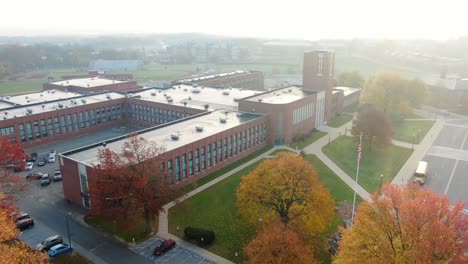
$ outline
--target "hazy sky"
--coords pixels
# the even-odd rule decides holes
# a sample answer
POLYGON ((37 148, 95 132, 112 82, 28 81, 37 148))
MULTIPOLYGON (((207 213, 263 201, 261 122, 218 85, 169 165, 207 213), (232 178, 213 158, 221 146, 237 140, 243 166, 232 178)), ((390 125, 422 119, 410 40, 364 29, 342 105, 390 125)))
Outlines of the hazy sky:
POLYGON ((2 11, 0 17, 0 35, 88 34, 143 33, 166 33, 193 32, 233 36, 288 38, 307 39, 311 40, 323 38, 424 38, 443 39, 468 35, 468 0, 372 0, 330 0, 314 1, 284 0, 280 1, 272 0, 217 0, 131 0, 125 1, 117 0, 6 0, 2 4, 2 11))

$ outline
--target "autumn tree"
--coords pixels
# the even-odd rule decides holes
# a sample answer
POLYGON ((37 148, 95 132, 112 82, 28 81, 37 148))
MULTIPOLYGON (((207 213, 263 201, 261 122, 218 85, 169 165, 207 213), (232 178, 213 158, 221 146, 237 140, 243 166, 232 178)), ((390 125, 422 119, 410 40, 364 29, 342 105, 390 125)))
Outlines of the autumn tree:
POLYGON ((401 186, 388 184, 382 187, 382 196, 378 193, 373 194, 370 201, 363 202, 358 208, 353 227, 347 230, 343 230, 343 238, 340 244, 340 250, 335 262, 339 264, 344 263, 467 263, 468 260, 464 253, 468 245, 468 217, 463 211, 463 203, 459 202, 452 207, 448 198, 427 189, 420 189, 418 185, 412 184, 401 186))
POLYGON ((361 75, 359 71, 354 71, 350 72, 344 72, 337 76, 337 85, 340 86, 351 87, 358 88, 362 88, 364 84, 365 81, 363 76, 361 75))
POLYGON ((283 224, 292 228, 297 232, 301 232, 305 234, 316 234, 325 230, 329 223, 334 213, 334 202, 328 190, 319 182, 315 169, 306 161, 301 156, 296 156, 292 153, 280 152, 276 158, 268 159, 264 161, 254 170, 243 178, 237 190, 237 206, 242 217, 252 224, 258 223, 258 219, 262 219, 265 224, 274 221, 281 221, 283 224))
POLYGON ((369 79, 365 84, 361 93, 361 102, 375 105, 378 108, 393 118, 399 118, 402 116, 406 116, 411 113, 413 108, 417 107, 424 102, 426 94, 426 86, 422 81, 415 79, 408 79, 397 73, 381 73, 373 78, 369 79))
POLYGON ((293 231, 285 227, 280 223, 270 223, 260 230, 255 238, 246 245, 243 250, 246 256, 246 261, 243 263, 250 264, 258 264, 269 263, 273 264, 277 263, 280 264, 286 263, 303 264, 313 264, 318 262, 314 261, 312 250, 303 243, 298 235, 293 231))
POLYGON ((393 130, 392 125, 388 117, 383 112, 372 105, 366 104, 368 105, 362 105, 359 110, 356 117, 353 121, 351 133, 355 138, 358 142, 361 131, 363 135, 363 141, 367 141, 370 148, 374 141, 379 144, 386 144, 390 143, 393 135, 393 130))
MULTIPOLYGON (((47 254, 45 253, 35 251, 30 248, 25 244, 17 239, 19 233, 10 215, 12 210, 5 210, 5 208, 0 207, 0 263, 11 264, 22 263, 26 264, 41 263, 49 263, 48 261, 47 254)), ((4 199, 3 195, 0 191, 0 199, 4 199)))
POLYGON ((10 168, 7 167, 10 165, 16 165, 23 166, 26 156, 20 143, 13 143, 8 140, 4 139, 0 141, 0 147, 1 151, 0 156, 0 190, 3 194, 0 200, 0 207, 9 208, 13 203, 15 199, 15 195, 20 193, 25 190, 27 186, 25 181, 17 175, 13 174, 10 168))
POLYGON ((145 219, 147 233, 153 233, 152 219, 157 215, 164 205, 180 196, 181 192, 173 188, 171 184, 160 168, 162 161, 160 155, 163 153, 164 149, 153 141, 149 141, 140 136, 132 135, 124 143, 119 153, 115 152, 108 148, 102 148, 98 154, 99 162, 93 167, 93 180, 90 180, 90 189, 92 206, 90 212, 91 215, 96 215, 101 216, 108 220, 113 221, 119 219, 120 223, 128 226, 136 222, 143 214, 145 219))

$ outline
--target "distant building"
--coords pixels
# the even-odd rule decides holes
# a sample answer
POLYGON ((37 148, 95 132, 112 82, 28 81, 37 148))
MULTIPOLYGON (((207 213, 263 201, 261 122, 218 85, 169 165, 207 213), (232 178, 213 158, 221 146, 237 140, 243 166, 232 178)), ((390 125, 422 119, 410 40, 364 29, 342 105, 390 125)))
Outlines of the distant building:
POLYGON ((142 61, 138 60, 94 60, 89 63, 88 70, 91 71, 140 71, 143 65, 142 61))
POLYGON ((206 86, 220 88, 230 88, 228 87, 242 88, 254 90, 264 90, 264 77, 263 72, 257 71, 236 70, 236 71, 227 72, 195 77, 178 80, 173 82, 173 84, 195 84, 201 86, 206 86))
POLYGON ((460 78, 449 78, 445 79, 441 78, 441 79, 430 81, 425 80, 428 88, 429 96, 429 100, 435 105, 452 108, 462 106, 468 106, 468 79, 460 78))
POLYGON ((96 77, 87 78, 73 79, 51 82, 43 84, 43 90, 57 90, 77 92, 84 93, 89 93, 107 91, 125 91, 137 89, 141 87, 134 81, 124 81, 114 80, 96 77))

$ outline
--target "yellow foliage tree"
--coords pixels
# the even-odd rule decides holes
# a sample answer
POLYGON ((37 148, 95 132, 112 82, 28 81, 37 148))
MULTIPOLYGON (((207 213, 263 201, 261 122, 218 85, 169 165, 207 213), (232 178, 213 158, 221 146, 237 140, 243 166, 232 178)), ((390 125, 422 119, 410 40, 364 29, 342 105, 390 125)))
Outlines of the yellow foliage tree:
POLYGON ((272 223, 265 226, 265 228, 261 229, 257 236, 244 247, 244 251, 247 259, 244 263, 249 264, 262 264, 266 263, 277 264, 291 263, 298 264, 311 264, 318 263, 313 259, 313 254, 310 248, 306 247, 297 234, 293 231, 284 227, 281 223, 272 223))
MULTIPOLYGON (((20 263, 24 264, 43 263, 49 263, 46 253, 38 252, 34 251, 22 242, 16 239, 20 232, 17 229, 10 216, 11 210, 1 207, 0 208, 0 263, 5 264, 15 264, 20 263)), ((3 199, 3 194, 0 192, 0 199, 3 199)))
POLYGON ((296 156, 292 153, 278 153, 278 157, 266 160, 259 165, 254 171, 244 177, 237 191, 237 206, 242 217, 252 224, 258 224, 260 219, 265 223, 280 221, 285 225, 293 229, 298 233, 314 235, 323 232, 329 224, 334 213, 334 202, 328 190, 319 182, 316 172, 312 166, 300 156, 296 156))

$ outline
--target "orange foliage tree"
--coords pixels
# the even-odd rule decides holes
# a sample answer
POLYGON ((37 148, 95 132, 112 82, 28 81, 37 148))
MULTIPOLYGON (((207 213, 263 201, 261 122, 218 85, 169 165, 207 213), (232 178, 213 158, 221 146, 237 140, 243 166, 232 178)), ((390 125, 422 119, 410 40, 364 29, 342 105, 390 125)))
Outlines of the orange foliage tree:
POLYGON ((445 196, 441 196, 430 190, 420 188, 415 183, 404 186, 391 185, 383 185, 381 196, 377 193, 373 194, 370 201, 363 202, 358 208, 354 224, 351 229, 343 230, 343 238, 340 244, 340 251, 334 263, 467 263, 468 260, 464 256, 464 252, 467 248, 468 236, 468 216, 463 213, 463 203, 459 202, 451 208, 449 199, 445 196))
POLYGON ((258 223, 260 218, 266 223, 280 220, 285 225, 291 227, 297 232, 305 234, 317 234, 323 231, 329 224, 334 213, 334 202, 329 192, 321 183, 317 178, 317 174, 313 167, 300 156, 296 156, 292 153, 281 152, 276 158, 268 159, 263 162, 254 170, 243 178, 241 183, 237 190, 237 206, 241 215, 249 222, 253 224, 258 223))
MULTIPOLYGON (((22 263, 26 264, 33 263, 49 263, 46 253, 38 252, 33 250, 26 245, 22 242, 16 239, 20 232, 16 228, 16 227, 10 216, 11 211, 1 207, 0 208, 0 263, 10 264, 17 263, 22 263)), ((0 199, 4 199, 4 195, 0 191, 0 199)))
POLYGON ((139 219, 143 213, 146 225, 146 233, 153 233, 152 219, 157 215, 164 205, 180 196, 181 192, 173 188, 171 184, 160 168, 162 161, 160 157, 164 150, 163 148, 152 141, 148 141, 142 137, 132 135, 124 143, 119 153, 113 151, 108 148, 100 149, 98 155, 99 163, 94 166, 93 171, 93 178, 89 181, 92 205, 89 213, 92 215, 98 215, 110 221, 118 220, 122 227, 129 227, 139 219))
POLYGON ((306 264, 318 263, 314 260, 312 250, 306 246, 304 244, 295 232, 285 227, 280 223, 272 223, 267 225, 259 231, 256 237, 246 245, 243 249, 247 259, 244 263, 251 264, 276 263, 281 264, 285 263, 306 264))
POLYGON ((20 143, 13 143, 8 140, 4 139, 0 141, 0 190, 3 194, 0 200, 0 207, 5 209, 13 207, 13 203, 15 199, 14 196, 25 190, 27 186, 25 181, 17 175, 13 174, 11 170, 13 168, 7 168, 11 165, 15 165, 23 166, 26 156, 20 143))

